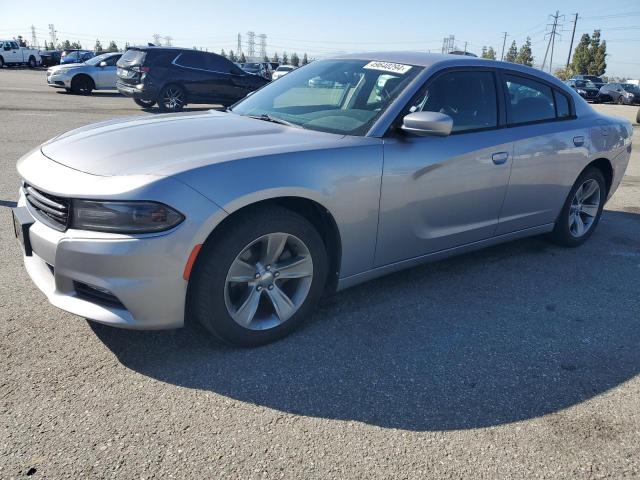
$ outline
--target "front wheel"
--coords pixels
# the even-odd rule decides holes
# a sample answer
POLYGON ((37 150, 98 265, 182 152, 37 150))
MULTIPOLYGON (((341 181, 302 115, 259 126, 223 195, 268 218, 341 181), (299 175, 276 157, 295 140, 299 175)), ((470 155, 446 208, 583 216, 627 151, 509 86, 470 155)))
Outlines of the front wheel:
POLYGON ((2 56, 0 56, 0 68, 3 68, 4 66, 4 60, 2 56))
POLYGON ((156 102, 155 100, 145 100, 137 98, 134 98, 134 101, 136 104, 144 109, 148 109, 154 106, 156 102))
POLYGON ((71 91, 74 93, 84 95, 90 95, 94 88, 94 84, 92 79, 87 76, 81 75, 73 78, 71 84, 71 91))
POLYGON ((176 112, 182 110, 186 104, 186 94, 183 88, 175 84, 171 84, 164 87, 160 93, 158 100, 158 106, 161 112, 176 112))
POLYGON ((624 99, 622 95, 618 97, 617 102, 620 105, 624 105, 624 99))
POLYGON ((576 247, 583 244, 593 233, 599 222, 603 209, 607 193, 605 179, 600 170, 596 168, 590 168, 582 173, 574 185, 568 196, 550 238, 556 243, 563 246, 576 247))
POLYGON ((188 301, 188 316, 196 319, 221 341, 237 346, 258 346, 280 339, 294 330, 313 312, 324 289, 327 272, 327 256, 324 244, 318 232, 305 218, 284 208, 272 206, 241 214, 224 227, 224 231, 202 249, 189 286, 188 301))

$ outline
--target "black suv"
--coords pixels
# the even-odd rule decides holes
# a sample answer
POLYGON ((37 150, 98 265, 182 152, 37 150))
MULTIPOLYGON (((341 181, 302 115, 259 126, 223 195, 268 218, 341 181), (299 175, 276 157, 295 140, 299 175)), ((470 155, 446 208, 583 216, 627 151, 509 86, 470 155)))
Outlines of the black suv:
POLYGON ((245 72, 227 59, 216 54, 190 49, 159 47, 135 47, 127 50, 117 64, 117 89, 122 94, 133 98, 136 103, 144 108, 151 108, 157 101, 160 111, 178 111, 189 103, 211 103, 226 106, 231 105, 268 82, 262 77, 245 72))

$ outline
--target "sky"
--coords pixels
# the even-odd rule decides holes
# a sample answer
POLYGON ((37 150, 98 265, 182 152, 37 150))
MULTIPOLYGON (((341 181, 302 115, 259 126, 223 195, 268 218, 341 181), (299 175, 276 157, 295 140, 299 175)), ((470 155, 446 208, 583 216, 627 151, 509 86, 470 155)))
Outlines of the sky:
POLYGON ((441 52, 444 36, 454 35, 457 47, 479 54, 484 45, 493 47, 500 58, 504 32, 508 32, 506 50, 514 39, 519 47, 529 35, 533 44, 534 63, 539 67, 545 54, 552 15, 560 8, 561 37, 556 37, 553 61, 553 69, 566 65, 575 12, 579 14, 574 47, 582 34, 601 28, 603 39, 607 40, 607 75, 640 79, 640 0, 617 0, 606 2, 599 0, 561 1, 538 0, 534 2, 458 0, 454 2, 420 0, 383 1, 379 0, 329 0, 306 2, 227 0, 187 0, 168 2, 160 0, 137 0, 133 2, 89 4, 73 0, 53 4, 49 1, 31 0, 21 8, 14 1, 0 0, 0 39, 21 35, 30 41, 32 24, 40 43, 49 38, 48 25, 54 24, 59 40, 80 41, 84 47, 93 48, 97 37, 105 48, 112 39, 122 48, 125 43, 144 44, 153 41, 153 35, 171 36, 174 46, 206 48, 210 51, 236 50, 237 34, 242 32, 245 52, 248 30, 267 35, 267 53, 295 52, 317 58, 345 52, 404 50, 441 52))

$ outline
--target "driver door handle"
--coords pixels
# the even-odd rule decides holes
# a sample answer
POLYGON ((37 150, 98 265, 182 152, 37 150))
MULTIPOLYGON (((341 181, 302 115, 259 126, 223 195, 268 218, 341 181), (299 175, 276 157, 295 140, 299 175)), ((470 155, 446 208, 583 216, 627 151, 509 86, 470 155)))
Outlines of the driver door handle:
POLYGON ((495 165, 501 165, 507 162, 509 156, 508 152, 497 152, 492 155, 492 160, 495 165))

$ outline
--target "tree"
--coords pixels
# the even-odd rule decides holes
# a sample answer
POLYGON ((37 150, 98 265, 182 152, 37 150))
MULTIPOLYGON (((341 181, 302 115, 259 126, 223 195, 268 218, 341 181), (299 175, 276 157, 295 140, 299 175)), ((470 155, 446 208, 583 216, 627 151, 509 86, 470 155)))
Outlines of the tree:
POLYGON ((129 42, 126 42, 125 45, 125 50, 127 50, 131 47, 130 46, 129 42))
POLYGON ((280 63, 280 59, 277 52, 275 52, 272 58, 272 62, 276 63, 280 63))
POLYGON ((263 57, 262 61, 264 62, 268 62, 266 63, 270 62, 268 55, 265 54, 263 57))
POLYGON ((70 40, 65 40, 60 44, 58 46, 58 50, 68 50, 72 49, 72 44, 68 41, 70 40))
POLYGON ((226 52, 225 52, 224 48, 222 48, 220 54, 222 57, 227 58, 226 52))
POLYGON ((570 79, 572 76, 571 68, 570 67, 568 68, 560 68, 555 70, 554 75, 558 78, 563 81, 570 79))
POLYGON ((94 50, 97 52, 102 52, 103 50, 102 44, 101 43, 99 39, 96 39, 96 44, 95 42, 94 50))
POLYGON ((574 51, 571 66, 571 70, 573 74, 587 74, 590 61, 590 55, 589 48, 591 41, 589 34, 584 33, 574 51))
POLYGON ((78 49, 78 50, 82 49, 82 46, 80 42, 78 41, 71 43, 71 48, 74 49, 78 49))
POLYGON ((604 74, 606 69, 606 42, 601 40, 600 30, 595 30, 591 38, 589 49, 589 57, 590 59, 587 71, 591 75, 595 75, 599 76, 604 74))
POLYGON ((487 47, 483 47, 481 55, 481 58, 493 60, 496 60, 496 56, 495 51, 490 45, 487 49, 487 47))
POLYGON ((16 40, 19 46, 22 47, 27 47, 27 43, 26 42, 21 35, 18 35, 16 40))
POLYGON ((233 50, 230 50, 228 57, 228 59, 232 62, 237 62, 237 58, 233 50))
POLYGON ((525 43, 523 44, 518 52, 515 62, 516 63, 528 66, 533 66, 533 59, 531 47, 531 41, 530 37, 527 37, 525 43))
POLYGON ((300 64, 300 60, 297 54, 297 53, 294 52, 291 57, 290 64, 296 67, 298 67, 300 64))
POLYGON ((244 52, 241 52, 241 53, 240 57, 238 61, 243 64, 248 62, 245 56, 244 52))
POLYGON ((286 51, 284 52, 283 53, 282 60, 282 64, 284 65, 288 65, 289 63, 289 61, 288 56, 286 51))
POLYGON ((108 52, 118 52, 119 50, 117 45, 115 41, 111 40, 107 49, 108 52))
POLYGON ((302 65, 307 65, 309 62, 308 57, 306 51, 303 56, 302 63, 302 65))
POLYGON ((517 46, 515 40, 514 40, 511 45, 504 59, 506 62, 515 63, 517 57, 518 51, 517 46))

